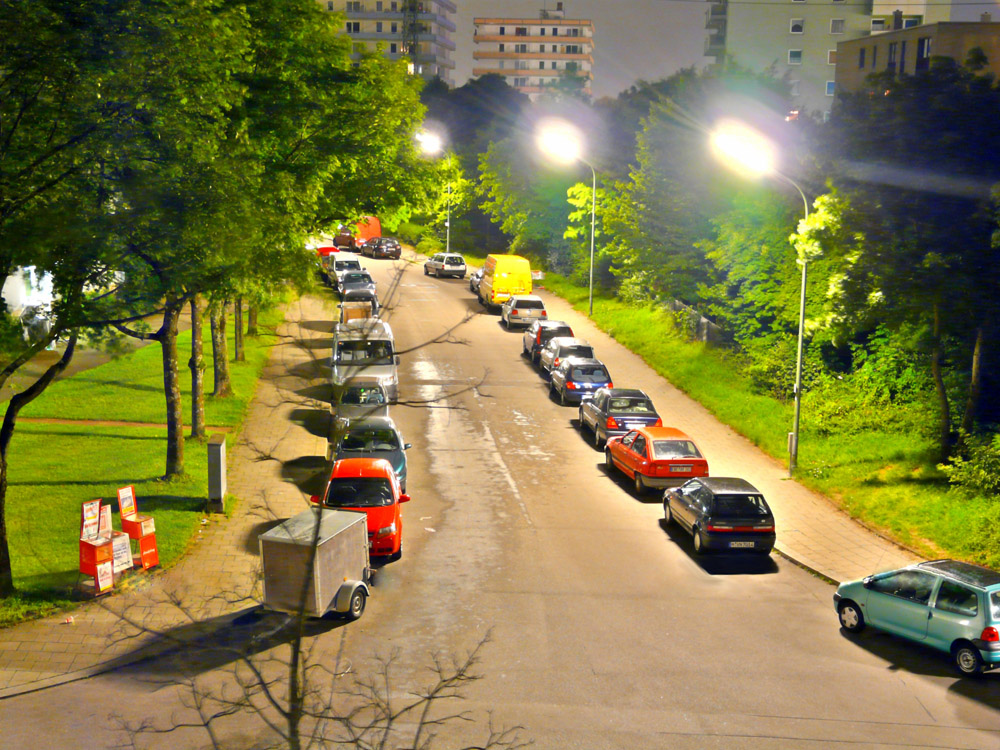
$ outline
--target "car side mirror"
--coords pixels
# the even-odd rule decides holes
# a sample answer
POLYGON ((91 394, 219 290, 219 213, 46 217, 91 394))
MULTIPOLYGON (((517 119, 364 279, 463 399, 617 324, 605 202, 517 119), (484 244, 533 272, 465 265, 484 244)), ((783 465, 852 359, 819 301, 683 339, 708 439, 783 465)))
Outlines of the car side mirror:
POLYGON ((674 490, 674 492, 679 496, 683 496, 684 492, 683 488, 679 487, 674 490))
POLYGON ((874 578, 873 576, 866 576, 862 581, 863 588, 870 589, 874 578))
POLYGON ((411 501, 411 497, 407 494, 404 493, 400 495, 399 499, 399 503, 403 503, 411 501))
POLYGON ((314 495, 310 496, 310 502, 314 504, 319 504, 320 502, 320 497, 317 495, 314 495))
POLYGON ((404 450, 406 450, 412 447, 412 444, 410 443, 405 443, 403 447, 404 450))
POLYGON ((399 365, 401 361, 399 355, 396 355, 394 358, 396 366, 397 365, 399 365))

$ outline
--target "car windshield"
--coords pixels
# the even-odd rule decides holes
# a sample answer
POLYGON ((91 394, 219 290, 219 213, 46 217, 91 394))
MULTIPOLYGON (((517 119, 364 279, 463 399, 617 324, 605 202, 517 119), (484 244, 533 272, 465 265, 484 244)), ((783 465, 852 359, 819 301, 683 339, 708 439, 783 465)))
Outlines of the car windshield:
POLYGON ((353 430, 344 436, 341 445, 341 451, 348 452, 364 452, 369 453, 373 451, 390 451, 399 449, 399 442, 396 434, 392 429, 385 428, 383 429, 365 429, 353 430))
POLYGON ((654 458, 659 459, 686 458, 702 458, 702 456, 693 442, 688 440, 653 440, 653 447, 654 458))
POLYGON ((622 398, 611 398, 608 407, 608 411, 617 413, 630 414, 656 414, 651 402, 645 399, 639 398, 622 398))
POLYGON ((516 307, 519 309, 537 309, 539 310, 544 309, 544 304, 542 300, 537 300, 523 299, 516 302, 516 307))
POLYGON ((352 272, 344 275, 344 283, 371 283, 372 281, 371 277, 366 273, 352 272))
POLYGON ((599 366, 575 366, 571 368, 570 378, 576 382, 588 382, 593 383, 609 381, 608 375, 605 369, 599 366))
POLYGON ((370 387, 352 387, 345 390, 340 401, 341 404, 358 405, 379 405, 385 403, 385 395, 382 389, 370 387))
POLYGON ((393 358, 392 346, 389 341, 375 340, 376 341, 357 340, 353 341, 340 341, 337 345, 336 362, 341 363, 383 365, 392 364, 393 358))
POLYGON ((388 480, 383 478, 362 478, 335 478, 331 480, 324 503, 327 507, 354 508, 389 506, 393 504, 393 498, 392 489, 388 480))
POLYGON ((739 494, 724 494, 715 496, 712 516, 721 518, 750 517, 765 517, 769 515, 770 511, 763 497, 759 495, 739 494))

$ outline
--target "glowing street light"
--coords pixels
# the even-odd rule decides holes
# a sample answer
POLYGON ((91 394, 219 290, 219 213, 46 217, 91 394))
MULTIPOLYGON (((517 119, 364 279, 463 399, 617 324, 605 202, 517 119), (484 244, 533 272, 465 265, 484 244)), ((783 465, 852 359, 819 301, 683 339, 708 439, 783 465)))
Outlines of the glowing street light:
POLYGON ((580 130, 570 123, 563 120, 552 118, 541 121, 536 131, 536 146, 544 156, 555 163, 568 166, 580 161, 592 170, 592 198, 589 275, 589 317, 593 315, 593 293, 594 259, 596 212, 596 171, 592 164, 583 157, 584 141, 580 130))
MULTIPOLYGON (((715 130, 710 135, 710 147, 717 159, 732 170, 746 177, 755 178, 767 176, 782 179, 796 189, 803 200, 805 220, 809 218, 809 206, 803 190, 790 178, 777 170, 776 165, 777 160, 774 146, 767 138, 753 129, 735 120, 723 120, 718 123, 715 130)), ((794 389, 794 410, 793 429, 789 439, 789 476, 792 476, 797 466, 801 402, 807 272, 807 259, 804 255, 798 261, 802 266, 795 384, 794 389)))
MULTIPOLYGON (((435 156, 439 154, 443 151, 444 146, 442 137, 436 133, 429 131, 421 131, 416 134, 416 139, 423 153, 430 156, 435 156)), ((446 244, 446 252, 450 252, 450 213, 452 186, 450 180, 447 186, 446 244)))

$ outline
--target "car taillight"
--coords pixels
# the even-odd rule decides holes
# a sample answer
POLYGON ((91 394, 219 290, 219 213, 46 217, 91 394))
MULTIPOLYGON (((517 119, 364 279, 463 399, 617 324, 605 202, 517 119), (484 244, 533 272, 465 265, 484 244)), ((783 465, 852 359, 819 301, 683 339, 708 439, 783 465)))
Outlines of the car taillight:
POLYGON ((614 386, 613 382, 609 381, 606 387, 610 389, 615 387, 614 386))
POLYGON ((541 328, 539 328, 539 329, 536 333, 536 342, 540 347, 541 345, 541 328))
POLYGON ((718 531, 729 532, 734 530, 734 527, 730 525, 708 524, 706 530, 714 532, 718 531))
POLYGON ((980 639, 989 642, 995 642, 1000 641, 1000 631, 999 633, 996 627, 988 626, 982 632, 980 639))
POLYGON ((543 310, 541 312, 541 316, 543 317, 547 317, 547 311, 543 310))
POLYGON ((566 388, 570 390, 574 390, 578 387, 574 382, 570 381, 566 381, 566 388))
POLYGON ((618 425, 616 421, 613 417, 609 416, 606 422, 606 429, 618 429, 618 425))
POLYGON ((662 427, 662 419, 658 418, 657 419, 654 425, 652 426, 658 427, 662 427))
POLYGON ((519 313, 518 309, 514 308, 511 309, 511 314, 514 315, 518 315, 519 313))
POLYGON ((757 526, 753 528, 754 531, 763 532, 774 532, 776 528, 772 525, 763 525, 761 526, 757 526))
POLYGON ((560 361, 560 357, 555 357, 553 361, 553 369, 559 366, 560 361))

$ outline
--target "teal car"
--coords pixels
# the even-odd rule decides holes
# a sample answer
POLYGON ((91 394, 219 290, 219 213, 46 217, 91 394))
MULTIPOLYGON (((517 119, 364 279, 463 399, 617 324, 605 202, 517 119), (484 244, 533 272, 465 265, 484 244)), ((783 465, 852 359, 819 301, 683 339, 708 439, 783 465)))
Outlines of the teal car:
POLYGON ((962 675, 973 676, 1000 664, 1000 573, 972 564, 951 560, 938 560, 919 564, 841 584, 834 595, 834 603, 842 628, 851 633, 861 632, 866 625, 931 647, 951 655, 955 666, 962 675))

